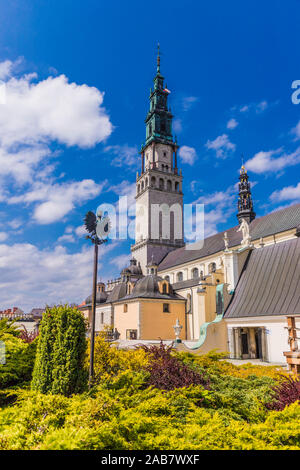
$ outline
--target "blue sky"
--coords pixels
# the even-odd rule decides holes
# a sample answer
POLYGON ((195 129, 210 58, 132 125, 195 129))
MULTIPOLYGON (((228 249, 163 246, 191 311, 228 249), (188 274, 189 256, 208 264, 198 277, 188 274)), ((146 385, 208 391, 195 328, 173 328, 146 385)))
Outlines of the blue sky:
MULTIPOLYGON (((169 99, 175 118, 174 126, 181 149, 180 165, 184 176, 184 199, 186 203, 198 201, 205 204, 205 228, 208 235, 236 224, 236 183, 243 153, 253 187, 254 204, 257 216, 300 201, 300 106, 292 103, 292 82, 300 79, 299 19, 300 0, 259 2, 254 0, 168 1, 161 2, 82 0, 0 0, 0 79, 6 83, 6 100, 0 106, 0 308, 19 306, 25 310, 61 301, 81 302, 90 293, 92 249, 83 237, 82 219, 87 210, 94 210, 101 202, 116 203, 120 194, 133 198, 135 175, 140 166, 138 152, 145 135, 144 121, 148 107, 149 92, 155 72, 156 43, 161 43, 161 69, 171 93, 169 99)), ((131 240, 108 243, 100 253, 99 274, 103 280, 114 278, 127 261, 131 240)))

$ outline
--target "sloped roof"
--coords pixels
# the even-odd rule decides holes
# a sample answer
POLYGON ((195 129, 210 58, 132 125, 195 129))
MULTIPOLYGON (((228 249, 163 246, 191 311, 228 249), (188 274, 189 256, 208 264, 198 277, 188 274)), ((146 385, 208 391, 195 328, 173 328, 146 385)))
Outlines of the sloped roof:
POLYGON ((233 297, 225 313, 225 318, 239 318, 257 316, 267 316, 300 314, 300 238, 296 238, 291 240, 252 250, 246 263, 238 283, 233 297))
MULTIPOLYGON (((205 239, 203 246, 200 250, 193 250, 182 247, 172 251, 166 255, 159 265, 158 271, 160 271, 216 253, 224 249, 224 241, 223 239, 225 231, 227 231, 229 244, 229 248, 239 245, 242 239, 242 232, 237 232, 239 225, 211 236, 205 239)), ((295 228, 300 225, 300 204, 296 204, 253 220, 249 226, 252 241, 295 228)))
POLYGON ((174 292, 172 287, 173 286, 169 285, 169 293, 161 293, 159 289, 159 282, 163 280, 162 278, 153 274, 150 274, 137 281, 137 282, 132 291, 133 292, 122 299, 123 301, 138 298, 160 299, 164 300, 177 299, 184 300, 184 298, 174 292))

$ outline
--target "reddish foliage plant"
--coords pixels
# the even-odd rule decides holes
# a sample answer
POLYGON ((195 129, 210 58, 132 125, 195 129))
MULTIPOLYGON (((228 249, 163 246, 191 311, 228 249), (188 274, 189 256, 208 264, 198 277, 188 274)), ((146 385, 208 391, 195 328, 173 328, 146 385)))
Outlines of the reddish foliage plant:
POLYGON ((292 377, 285 377, 284 375, 283 379, 279 385, 273 388, 274 394, 273 400, 266 405, 269 410, 274 410, 278 411, 282 410, 287 406, 295 402, 300 399, 300 380, 292 377))
POLYGON ((38 336, 38 332, 36 331, 28 331, 26 327, 24 325, 23 327, 23 331, 22 329, 19 336, 24 342, 29 343, 33 342, 36 337, 38 336))
POLYGON ((172 390, 178 388, 187 387, 191 385, 201 385, 208 389, 209 387, 209 380, 183 363, 171 353, 173 345, 167 346, 161 342, 159 346, 153 345, 143 345, 139 346, 149 355, 149 363, 146 367, 146 369, 150 374, 147 385, 163 390, 172 390))

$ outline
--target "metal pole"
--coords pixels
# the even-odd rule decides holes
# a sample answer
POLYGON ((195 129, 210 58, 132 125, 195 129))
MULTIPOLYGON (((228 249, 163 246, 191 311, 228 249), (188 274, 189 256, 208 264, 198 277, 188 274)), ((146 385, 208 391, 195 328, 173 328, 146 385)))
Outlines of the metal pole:
POLYGON ((89 380, 89 388, 91 388, 93 382, 94 376, 94 352, 95 330, 95 324, 96 304, 96 300, 97 278, 98 255, 98 245, 95 241, 94 248, 94 263, 93 282, 92 305, 91 331, 90 340, 90 357, 89 380))

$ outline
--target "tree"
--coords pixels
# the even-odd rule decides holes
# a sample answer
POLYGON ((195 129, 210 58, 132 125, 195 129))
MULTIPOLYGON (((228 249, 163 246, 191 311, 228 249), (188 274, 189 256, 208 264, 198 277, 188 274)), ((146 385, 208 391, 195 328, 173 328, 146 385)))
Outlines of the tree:
POLYGON ((38 341, 37 354, 33 374, 32 385, 32 389, 45 393, 62 394, 66 396, 81 392, 85 389, 87 382, 87 372, 84 366, 85 351, 87 346, 86 335, 86 324, 81 312, 75 308, 67 305, 47 308, 40 325, 40 333, 38 341))

